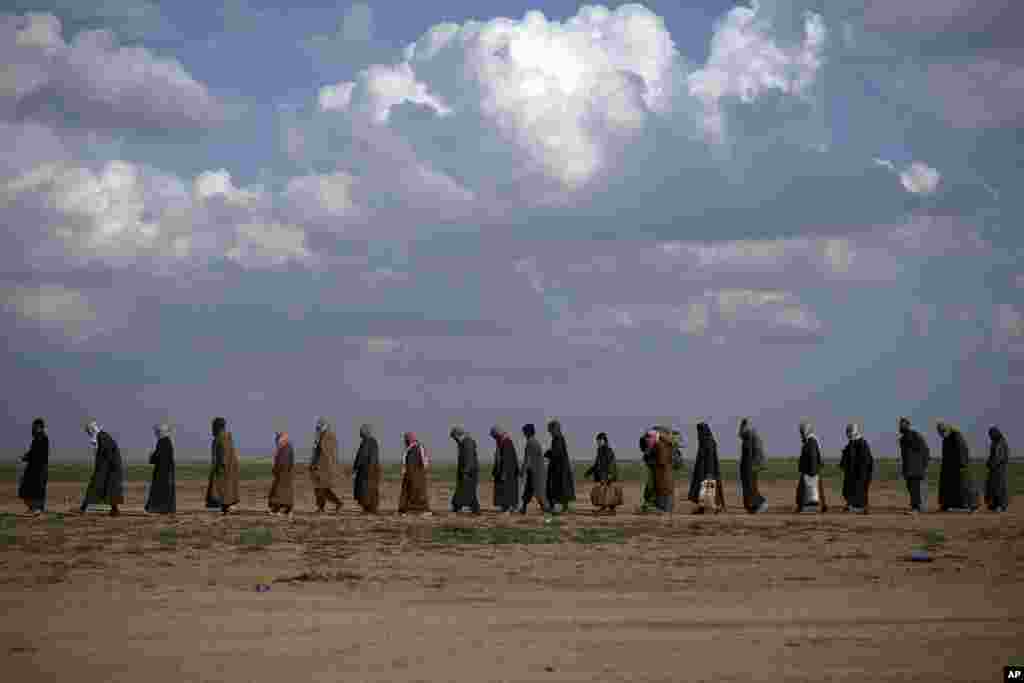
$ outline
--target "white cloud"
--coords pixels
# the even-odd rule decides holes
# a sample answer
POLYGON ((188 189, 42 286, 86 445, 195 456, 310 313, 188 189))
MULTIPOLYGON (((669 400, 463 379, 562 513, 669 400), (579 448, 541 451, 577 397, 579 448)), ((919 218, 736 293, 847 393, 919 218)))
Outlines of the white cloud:
POLYGON ((995 320, 994 339, 997 349, 1008 351, 1014 353, 1024 353, 1024 314, 1013 305, 1009 304, 998 304, 995 308, 995 320))
POLYGON ((318 93, 318 105, 321 111, 343 111, 348 110, 351 104, 353 92, 356 84, 353 82, 342 82, 334 85, 323 86, 318 93))
POLYGON ((930 194, 934 193, 941 179, 941 174, 935 169, 922 162, 913 162, 910 167, 900 173, 900 179, 903 186, 907 191, 916 194, 930 194))
POLYGON ((252 204, 260 200, 263 196, 262 190, 258 188, 250 189, 241 189, 234 186, 229 172, 225 168, 214 171, 204 171, 197 176, 193 183, 193 193, 196 198, 201 201, 220 196, 229 203, 244 206, 252 204))
POLYGON ((5 307, 25 318, 42 322, 53 322, 73 324, 96 321, 96 312, 88 300, 80 291, 66 288, 60 285, 44 285, 37 287, 16 287, 5 292, 5 307))
POLYGON ((404 347, 401 341, 388 337, 374 337, 366 339, 366 350, 372 353, 393 353, 404 349, 404 347))
POLYGON ((887 169, 891 171, 896 172, 897 170, 893 162, 885 159, 878 158, 873 158, 873 162, 877 165, 887 169))
POLYGON ((235 244, 226 253, 227 258, 246 268, 263 268, 281 266, 289 262, 308 263, 313 260, 313 254, 306 248, 304 231, 300 227, 274 222, 254 222, 240 225, 235 228, 236 238, 235 244))
POLYGON ((704 334, 708 327, 708 321, 709 307, 707 303, 703 302, 692 302, 688 305, 686 318, 682 321, 680 328, 684 333, 698 336, 704 334))
POLYGON ((310 215, 324 215, 334 217, 346 216, 354 212, 356 208, 353 199, 353 192, 356 179, 343 171, 330 174, 293 177, 286 185, 285 196, 297 204, 310 215))
POLYGON ((812 86, 823 63, 822 53, 827 37, 827 31, 821 15, 808 12, 804 18, 804 37, 801 44, 781 47, 772 34, 771 24, 759 15, 760 5, 755 1, 751 7, 736 7, 718 24, 712 37, 709 57, 704 67, 688 76, 689 93, 703 103, 705 111, 703 125, 706 132, 714 139, 720 139, 725 134, 721 100, 732 97, 748 104, 764 92, 774 90, 788 95, 804 96, 812 86))
POLYGON ((82 31, 69 44, 63 40, 61 21, 52 15, 31 13, 21 16, 0 14, 0 59, 7 65, 0 80, 0 116, 24 119, 43 119, 61 126, 67 114, 74 114, 82 126, 96 129, 188 127, 210 123, 220 117, 221 107, 204 85, 193 79, 178 61, 158 57, 142 47, 120 47, 113 33, 106 31, 82 31))
POLYGON ((408 63, 402 63, 394 66, 374 65, 359 73, 356 82, 343 82, 322 88, 319 93, 319 101, 322 111, 355 109, 355 113, 364 115, 377 124, 387 123, 391 108, 402 103, 411 103, 429 106, 441 116, 451 112, 443 101, 428 91, 428 86, 416 80, 416 75, 408 63))

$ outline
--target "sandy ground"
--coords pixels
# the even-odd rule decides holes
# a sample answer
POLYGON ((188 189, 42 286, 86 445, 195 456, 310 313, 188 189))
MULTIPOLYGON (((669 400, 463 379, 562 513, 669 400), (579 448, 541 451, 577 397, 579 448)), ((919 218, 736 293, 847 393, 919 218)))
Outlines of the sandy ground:
MULTIPOLYGON (((559 517, 564 543, 548 545, 451 545, 432 541, 432 526, 545 526, 537 508, 524 517, 487 513, 477 518, 444 512, 450 489, 434 484, 432 519, 396 517, 398 484, 387 484, 380 517, 356 513, 345 481, 341 486, 346 506, 340 515, 312 515, 311 489, 300 477, 300 510, 291 521, 266 515, 263 501, 270 482, 244 482, 241 514, 225 517, 201 510, 202 481, 179 484, 179 514, 171 518, 141 515, 142 485, 131 484, 126 514, 115 520, 98 513, 56 519, 19 517, 0 553, 0 669, 9 681, 373 681, 995 681, 1011 658, 1024 657, 1024 526, 1020 512, 904 516, 905 495, 900 482, 875 484, 871 516, 791 514, 792 483, 763 486, 774 509, 752 517, 733 509, 719 516, 693 516, 680 495, 672 516, 637 515, 639 484, 626 484, 627 503, 614 518, 591 516, 586 484, 581 483, 579 512, 559 517), (575 528, 621 528, 626 542, 596 545, 572 542, 575 528), (941 530, 946 537, 928 564, 908 560, 927 530, 941 530), (255 549, 239 544, 240 531, 260 526, 272 528, 273 544, 255 549), (161 529, 174 528, 176 544, 161 543, 161 529), (254 590, 263 581, 271 591, 254 590)), ((82 490, 77 484, 51 484, 52 511, 82 490)), ((0 511, 21 512, 12 490, 0 495, 0 511)), ((481 501, 490 502, 491 487, 481 486, 481 501)))

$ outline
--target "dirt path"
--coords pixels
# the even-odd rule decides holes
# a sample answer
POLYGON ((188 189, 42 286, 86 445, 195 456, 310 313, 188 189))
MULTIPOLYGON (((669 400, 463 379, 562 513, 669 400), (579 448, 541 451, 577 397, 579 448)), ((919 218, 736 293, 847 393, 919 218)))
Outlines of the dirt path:
MULTIPOLYGON (((337 517, 300 513, 291 521, 270 517, 260 509, 268 482, 245 482, 242 514, 225 518, 200 510, 199 486, 179 490, 180 514, 169 520, 137 514, 141 488, 133 484, 126 515, 118 519, 95 515, 32 519, 18 516, 0 548, 0 665, 8 680, 145 681, 798 681, 992 681, 1009 659, 1024 656, 1024 591, 1018 577, 1024 563, 1024 526, 1019 512, 905 516, 903 493, 894 482, 873 488, 874 515, 789 515, 790 483, 764 486, 774 510, 766 515, 691 516, 684 501, 670 517, 565 515, 547 526, 540 514, 472 517, 440 514, 431 518, 365 517, 349 508, 337 517), (442 526, 558 533, 564 543, 532 545, 451 545, 435 535, 442 526), (238 542, 244 529, 270 527, 274 542, 253 549, 238 542), (576 541, 580 529, 602 528, 622 542, 593 545, 576 541), (908 562, 909 554, 931 531, 932 563, 908 562), (266 582, 272 590, 258 594, 255 585, 266 582)), ((51 500, 78 494, 78 485, 54 484, 51 500)), ((0 510, 17 513, 19 504, 5 491, 0 510)), ((389 485, 383 506, 394 510, 398 486, 389 485)), ((435 510, 443 510, 447 491, 433 491, 435 510)))

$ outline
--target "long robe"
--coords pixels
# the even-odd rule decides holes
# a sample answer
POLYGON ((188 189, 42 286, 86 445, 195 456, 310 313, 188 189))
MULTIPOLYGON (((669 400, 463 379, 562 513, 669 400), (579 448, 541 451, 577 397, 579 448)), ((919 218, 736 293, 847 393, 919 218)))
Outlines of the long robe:
POLYGON ((840 465, 844 473, 843 490, 843 495, 850 507, 865 510, 868 506, 868 491, 873 478, 874 468, 873 456, 867 441, 863 438, 857 438, 848 442, 843 450, 840 465))
POLYGON ((353 463, 353 497, 366 512, 376 513, 379 506, 381 471, 379 460, 379 447, 376 438, 372 436, 362 438, 353 463))
POLYGON ((500 509, 511 509, 519 506, 519 492, 518 488, 520 472, 518 460, 514 444, 511 439, 506 436, 502 436, 496 445, 492 475, 494 482, 494 506, 500 509))
POLYGON ((49 440, 45 433, 34 434, 30 450, 23 456, 22 461, 27 463, 18 490, 18 496, 34 510, 42 511, 45 505, 48 475, 49 440))
POLYGON ((739 477, 744 506, 747 511, 753 513, 759 511, 766 501, 765 497, 760 494, 757 480, 759 471, 764 466, 764 455, 763 444, 759 435, 755 430, 750 429, 742 436, 741 445, 741 455, 739 465, 739 477))
POLYGON ((698 434, 698 448, 693 467, 688 493, 688 500, 694 503, 699 503, 702 483, 706 480, 714 480, 718 485, 716 490, 721 492, 721 474, 719 457, 717 451, 717 443, 709 432, 708 434, 698 434))
POLYGON ((174 452, 173 444, 169 437, 165 436, 158 439, 154 452, 150 456, 149 461, 153 466, 153 470, 149 493, 145 506, 146 512, 169 514, 176 512, 176 486, 174 452))
POLYGON ((90 504, 103 503, 114 505, 121 505, 124 501, 124 478, 123 460, 116 442, 106 431, 100 431, 97 437, 97 442, 94 465, 94 470, 87 491, 84 507, 90 504))
POLYGON ((544 456, 548 460, 546 490, 548 502, 553 505, 557 503, 564 504, 575 500, 575 492, 574 475, 567 450, 566 442, 563 435, 552 436, 551 447, 544 456))
POLYGON ((222 430, 211 442, 211 471, 208 484, 207 495, 207 507, 219 508, 236 504, 240 501, 239 491, 240 463, 233 441, 232 433, 222 430))
POLYGON ((452 498, 452 506, 457 510, 463 507, 468 507, 478 512, 480 506, 478 494, 479 478, 479 461, 476 441, 471 436, 465 435, 458 443, 458 448, 456 482, 456 489, 452 498))
POLYGON ((816 436, 810 435, 803 442, 799 459, 798 468, 799 477, 797 485, 796 500, 797 509, 820 504, 818 480, 823 463, 820 447, 816 436))
POLYGON ((927 477, 927 469, 931 459, 929 448, 925 439, 918 431, 909 428, 900 434, 899 441, 899 448, 901 460, 901 468, 902 476, 906 479, 922 479, 927 477))
POLYGON ((542 448, 537 438, 532 436, 527 439, 524 448, 523 471, 524 486, 522 503, 524 507, 529 504, 531 499, 535 499, 539 502, 543 509, 547 510, 549 506, 547 498, 547 468, 542 448))
POLYGON ((585 476, 592 477, 595 483, 610 482, 614 482, 618 480, 618 473, 614 450, 609 446, 603 445, 598 447, 594 463, 585 471, 585 476))
POLYGON ((959 430, 951 429, 942 440, 942 456, 939 485, 939 508, 943 510, 973 508, 974 504, 972 492, 973 486, 968 470, 969 458, 969 450, 965 439, 959 430))
POLYGON ((398 511, 399 513, 416 512, 429 512, 430 508, 425 465, 423 456, 422 447, 419 443, 415 443, 408 447, 405 454, 404 467, 398 511))
POLYGON ((988 476, 986 482, 985 499, 990 511, 1008 507, 1009 498, 1008 487, 1008 475, 1009 447, 1005 437, 1000 434, 990 445, 990 453, 987 462, 988 476))
POLYGON ((654 483, 655 493, 658 498, 672 497, 674 493, 672 446, 659 439, 652 450, 652 461, 654 469, 654 483))
POLYGON ((331 431, 326 431, 321 433, 314 447, 313 456, 310 463, 310 477, 315 490, 321 490, 332 489, 335 485, 335 478, 337 474, 337 457, 338 447, 336 435, 331 431))
POLYGON ((273 480, 268 496, 268 503, 271 509, 281 506, 291 508, 294 504, 294 450, 290 442, 282 448, 278 448, 275 454, 272 472, 273 480))

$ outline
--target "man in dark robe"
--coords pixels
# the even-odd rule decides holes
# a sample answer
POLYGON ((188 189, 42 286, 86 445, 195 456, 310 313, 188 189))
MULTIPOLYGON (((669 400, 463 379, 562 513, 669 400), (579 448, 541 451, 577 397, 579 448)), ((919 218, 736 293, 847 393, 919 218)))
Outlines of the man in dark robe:
POLYGON ((846 428, 848 443, 843 451, 840 466, 845 474, 843 489, 847 502, 847 511, 862 514, 867 514, 869 510, 869 490, 873 475, 873 457, 868 442, 863 437, 860 425, 851 422, 846 428))
POLYGON ((621 487, 617 485, 618 477, 618 469, 614 451, 610 446, 606 432, 599 432, 595 438, 597 449, 594 463, 586 471, 584 476, 593 477, 594 487, 591 491, 591 501, 598 508, 597 513, 603 513, 614 514, 616 507, 622 503, 622 494, 621 487))
POLYGON ((826 508, 820 479, 820 475, 823 465, 819 442, 810 421, 803 421, 799 426, 799 432, 802 446, 798 466, 799 477, 796 492, 796 512, 825 512, 826 508))
POLYGON ((909 515, 924 512, 925 507, 928 482, 927 473, 930 460, 930 450, 924 437, 917 431, 912 429, 910 419, 902 416, 899 421, 899 448, 901 459, 901 472, 906 484, 910 499, 909 515))
POLYGON ((494 505, 501 512, 510 513, 517 507, 519 502, 518 487, 520 471, 518 460, 513 441, 501 426, 494 426, 490 431, 490 435, 495 441, 496 446, 492 476, 494 483, 494 505))
POLYGON ((739 465, 739 480, 745 509, 752 514, 762 513, 768 510, 768 504, 764 496, 760 494, 758 486, 758 476, 765 463, 763 444, 759 435, 753 427, 749 418, 742 418, 738 434, 741 441, 741 455, 739 465))
POLYGON ((672 447, 665 437, 656 430, 651 429, 647 434, 647 443, 648 449, 645 459, 654 472, 655 509, 660 513, 672 513, 674 501, 674 491, 672 447))
POLYGON ((36 418, 32 424, 32 441, 29 451, 21 458, 26 464, 18 490, 18 497, 23 500, 30 513, 38 515, 45 510, 48 475, 49 441, 45 429, 45 421, 41 418, 36 418))
POLYGON ((552 508, 557 504, 562 512, 567 511, 569 503, 575 500, 575 491, 574 474, 560 422, 552 419, 548 424, 547 428, 551 438, 550 448, 544 456, 547 461, 547 474, 546 491, 548 503, 552 508))
POLYGON ((360 444, 352 466, 353 486, 353 496, 366 513, 376 514, 379 506, 381 471, 379 459, 379 445, 373 434, 372 426, 364 423, 359 429, 360 444))
POLYGON ((937 430, 942 438, 942 456, 939 486, 939 509, 943 511, 975 511, 977 504, 974 495, 973 484, 969 471, 969 450, 966 440, 958 428, 940 420, 937 424, 937 430))
POLYGON ((990 452, 987 462, 988 476, 986 482, 985 500, 989 509, 998 512, 1006 512, 1008 508, 1009 497, 1008 490, 1008 465, 1010 453, 1008 443, 1005 437, 996 425, 989 428, 990 446, 990 452))
POLYGON ((453 512, 459 512, 464 508, 469 507, 473 515, 479 515, 481 511, 478 495, 479 477, 479 462, 476 441, 460 426, 455 426, 450 430, 450 435, 457 445, 457 461, 456 488, 451 501, 451 508, 453 512))
POLYGON ((147 499, 144 508, 147 513, 164 514, 172 514, 176 512, 176 490, 174 452, 170 426, 164 423, 154 426, 154 433, 157 439, 155 449, 148 460, 153 467, 152 477, 147 499))
POLYGON ((315 429, 317 434, 310 466, 310 476, 314 489, 314 496, 317 513, 322 513, 328 501, 334 505, 334 512, 339 513, 343 503, 334 491, 337 463, 338 441, 333 429, 326 418, 321 417, 316 422, 315 429))
POLYGON ((105 502, 110 505, 110 516, 120 515, 119 506, 124 502, 124 479, 123 462, 117 442, 92 419, 87 424, 85 429, 96 449, 95 454, 94 469, 85 498, 81 505, 80 510, 83 514, 91 504, 105 502))
POLYGON ((707 480, 715 481, 715 506, 717 510, 724 511, 726 507, 721 476, 719 457, 717 451, 717 443, 709 426, 706 422, 699 422, 696 427, 698 436, 698 448, 694 463, 688 495, 689 500, 699 506, 693 511, 698 514, 705 513, 705 508, 701 503, 700 496, 703 482, 707 480))
POLYGON ((240 499, 240 462, 234 445, 232 433, 226 430, 226 420, 222 417, 217 417, 212 421, 211 462, 211 470, 208 483, 206 507, 219 510, 225 515, 231 513, 233 506, 237 505, 240 499))
POLYGON ((403 437, 406 448, 402 471, 402 480, 398 511, 401 516, 410 513, 420 513, 424 516, 431 516, 427 478, 427 462, 423 447, 413 432, 406 432, 403 437))
POLYGON ((531 500, 536 499, 543 512, 548 513, 551 509, 547 499, 547 469, 541 445, 536 438, 535 426, 531 423, 522 426, 522 432, 526 440, 524 448, 523 473, 524 481, 522 503, 520 513, 526 514, 528 506, 531 500))

